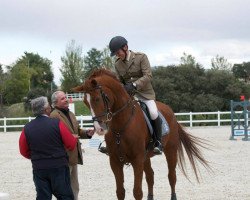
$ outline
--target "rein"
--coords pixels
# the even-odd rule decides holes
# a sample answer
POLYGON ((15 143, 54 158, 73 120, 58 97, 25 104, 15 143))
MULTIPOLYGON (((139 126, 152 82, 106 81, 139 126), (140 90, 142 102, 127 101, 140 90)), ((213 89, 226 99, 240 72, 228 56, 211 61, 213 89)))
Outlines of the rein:
POLYGON ((105 112, 103 114, 93 117, 92 118, 93 121, 101 122, 102 123, 106 123, 112 120, 112 118, 122 111, 134 101, 131 99, 124 105, 116 111, 115 112, 111 112, 111 108, 109 106, 109 100, 108 96, 104 93, 101 87, 102 86, 98 86, 94 89, 100 89, 101 94, 105 107, 105 112), (106 119, 104 120, 99 120, 99 118, 103 117, 106 116, 106 119))
MULTIPOLYGON (((110 131, 115 134, 116 139, 116 143, 118 147, 119 157, 120 162, 124 162, 124 155, 123 157, 120 144, 121 142, 121 138, 122 134, 121 134, 127 127, 131 121, 133 117, 135 112, 134 113, 135 109, 135 105, 133 105, 131 112, 131 114, 129 118, 125 124, 120 131, 110 131)), ((128 165, 128 163, 124 163, 127 165, 128 165)))
MULTIPOLYGON (((115 136, 115 140, 118 147, 119 158, 120 162, 124 162, 124 157, 122 154, 121 145, 120 147, 122 133, 127 127, 131 121, 134 115, 135 111, 135 104, 132 104, 136 101, 135 100, 131 98, 120 108, 114 112, 111 112, 111 109, 109 105, 109 99, 107 95, 103 91, 101 86, 97 86, 97 87, 93 89, 99 89, 101 93, 102 98, 104 103, 105 108, 105 112, 103 114, 93 117, 92 116, 93 121, 101 122, 102 123, 106 123, 106 124, 112 120, 114 116, 115 116, 118 114, 130 105, 132 105, 131 114, 127 121, 119 131, 115 130, 111 130, 111 133, 115 136), (100 120, 101 117, 103 117, 106 116, 106 119, 104 120, 100 120)), ((124 163, 127 164, 129 163, 124 163)))

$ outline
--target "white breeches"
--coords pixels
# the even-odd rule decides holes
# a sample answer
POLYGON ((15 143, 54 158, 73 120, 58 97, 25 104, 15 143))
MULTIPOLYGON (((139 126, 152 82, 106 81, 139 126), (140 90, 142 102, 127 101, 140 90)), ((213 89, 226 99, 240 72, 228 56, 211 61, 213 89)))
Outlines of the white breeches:
POLYGON ((154 100, 151 100, 139 99, 146 104, 149 110, 150 116, 152 120, 155 120, 158 116, 158 110, 156 104, 154 100))

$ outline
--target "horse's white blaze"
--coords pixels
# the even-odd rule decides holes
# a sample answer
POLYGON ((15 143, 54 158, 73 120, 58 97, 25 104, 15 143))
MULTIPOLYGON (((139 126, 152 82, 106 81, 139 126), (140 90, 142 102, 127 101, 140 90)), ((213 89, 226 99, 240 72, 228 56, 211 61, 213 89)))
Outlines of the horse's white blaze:
MULTIPOLYGON (((97 134, 99 135, 103 135, 107 133, 107 130, 105 130, 100 126, 99 122, 95 121, 93 122, 94 126, 95 129, 97 134)), ((90 106, 90 109, 92 117, 95 117, 96 116, 93 109, 92 108, 90 100, 90 96, 87 92, 86 97, 87 95, 87 100, 90 106)))

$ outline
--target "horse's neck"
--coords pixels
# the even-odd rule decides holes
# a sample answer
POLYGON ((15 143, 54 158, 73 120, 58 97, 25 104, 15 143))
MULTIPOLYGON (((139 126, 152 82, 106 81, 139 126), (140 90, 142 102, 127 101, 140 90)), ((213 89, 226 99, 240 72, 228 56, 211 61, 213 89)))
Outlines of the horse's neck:
POLYGON ((113 113, 116 113, 113 122, 114 120, 114 125, 118 121, 122 119, 123 120, 125 120, 131 115, 133 104, 134 103, 132 99, 123 97, 119 94, 116 95, 116 100, 113 107, 113 113))

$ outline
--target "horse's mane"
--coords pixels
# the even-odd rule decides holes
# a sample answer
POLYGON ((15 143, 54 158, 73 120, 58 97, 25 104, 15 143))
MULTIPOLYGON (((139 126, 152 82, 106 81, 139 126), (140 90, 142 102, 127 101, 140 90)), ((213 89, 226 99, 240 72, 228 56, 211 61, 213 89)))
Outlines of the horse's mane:
POLYGON ((90 76, 89 75, 89 79, 96 78, 100 76, 106 75, 116 80, 117 81, 119 81, 117 77, 114 72, 113 72, 110 70, 103 68, 98 69, 94 70, 90 76))

